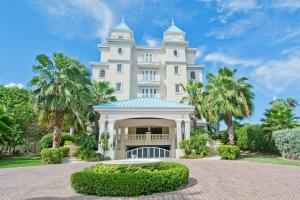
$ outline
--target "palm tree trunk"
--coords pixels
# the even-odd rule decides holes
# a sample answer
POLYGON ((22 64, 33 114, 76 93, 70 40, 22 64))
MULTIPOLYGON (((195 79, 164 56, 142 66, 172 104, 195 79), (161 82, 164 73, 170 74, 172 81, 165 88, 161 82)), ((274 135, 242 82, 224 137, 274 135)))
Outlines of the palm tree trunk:
POLYGON ((53 135, 53 148, 58 148, 60 147, 61 135, 61 128, 63 120, 64 112, 62 110, 58 109, 56 109, 55 116, 55 121, 53 135))
POLYGON ((226 116, 226 120, 225 121, 227 126, 228 134, 228 144, 230 145, 234 145, 234 126, 232 118, 232 115, 231 114, 227 114, 226 116))
POLYGON ((99 123, 100 114, 96 112, 95 115, 95 128, 98 132, 99 126, 98 121, 99 123))

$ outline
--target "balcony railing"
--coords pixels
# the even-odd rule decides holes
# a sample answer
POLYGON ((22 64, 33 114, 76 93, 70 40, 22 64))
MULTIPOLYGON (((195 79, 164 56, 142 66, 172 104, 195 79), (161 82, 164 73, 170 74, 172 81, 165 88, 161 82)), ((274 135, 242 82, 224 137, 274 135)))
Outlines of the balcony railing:
POLYGON ((154 64, 155 65, 160 63, 158 59, 154 58, 150 59, 151 58, 147 59, 143 58, 145 57, 138 57, 137 59, 137 63, 140 64, 145 64, 143 63, 148 64, 154 64))
POLYGON ((145 75, 141 74, 138 74, 137 77, 137 81, 141 83, 141 82, 156 83, 160 83, 160 75, 154 75, 146 74, 148 75, 144 74, 145 75))
POLYGON ((125 140, 130 141, 136 141, 151 140, 151 141, 154 140, 168 140, 170 139, 169 134, 127 134, 129 135, 125 135, 125 140))
POLYGON ((137 98, 145 97, 152 98, 160 98, 160 95, 156 93, 157 94, 149 93, 137 93, 137 98))

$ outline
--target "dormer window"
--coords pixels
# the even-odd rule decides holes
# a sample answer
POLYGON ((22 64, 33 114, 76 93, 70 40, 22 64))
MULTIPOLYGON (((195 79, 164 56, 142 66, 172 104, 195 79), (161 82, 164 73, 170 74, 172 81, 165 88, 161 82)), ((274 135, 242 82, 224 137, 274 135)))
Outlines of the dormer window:
POLYGON ((195 72, 193 70, 190 74, 190 76, 191 80, 195 80, 197 78, 195 76, 195 72))
POLYGON ((174 66, 174 74, 178 75, 179 73, 179 66, 174 66))
POLYGON ((178 57, 179 55, 177 50, 174 50, 173 53, 174 56, 178 57))
POLYGON ((105 78, 105 70, 103 69, 101 70, 100 70, 99 74, 100 78, 105 78))
POLYGON ((118 48, 118 52, 119 54, 123 54, 124 51, 123 48, 118 48))

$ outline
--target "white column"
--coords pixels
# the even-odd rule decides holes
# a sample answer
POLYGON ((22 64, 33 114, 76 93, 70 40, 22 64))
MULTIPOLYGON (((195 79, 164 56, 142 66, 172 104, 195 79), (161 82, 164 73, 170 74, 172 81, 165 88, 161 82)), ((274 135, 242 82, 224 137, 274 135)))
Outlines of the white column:
POLYGON ((105 122, 107 121, 103 120, 99 120, 98 122, 99 130, 99 134, 98 147, 98 151, 96 152, 101 153, 102 153, 102 149, 100 143, 100 139, 102 134, 105 130, 105 122))
POLYGON ((177 144, 176 148, 179 149, 180 149, 179 146, 179 145, 182 140, 182 128, 181 126, 182 120, 176 120, 176 133, 177 137, 176 138, 177 144))
POLYGON ((185 125, 185 139, 189 140, 190 138, 190 122, 191 124, 190 120, 186 120, 184 121, 185 125))
POLYGON ((120 137, 121 135, 120 147, 122 158, 123 160, 125 157, 125 129, 123 126, 121 129, 121 133, 120 137))
POLYGON ((107 155, 113 160, 115 156, 114 153, 113 140, 114 142, 114 127, 115 121, 113 120, 108 120, 107 128, 107 132, 108 131, 110 136, 109 139, 109 149, 107 155))

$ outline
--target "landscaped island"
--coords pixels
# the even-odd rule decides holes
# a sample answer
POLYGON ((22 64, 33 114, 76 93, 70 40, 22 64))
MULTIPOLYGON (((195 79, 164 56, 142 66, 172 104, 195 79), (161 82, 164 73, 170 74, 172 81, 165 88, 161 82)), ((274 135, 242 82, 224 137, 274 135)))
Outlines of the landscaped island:
POLYGON ((127 196, 148 195, 153 193, 173 191, 188 184, 189 170, 185 165, 169 162, 163 162, 156 165, 146 165, 142 166, 132 165, 119 165, 99 164, 92 167, 86 168, 83 170, 72 174, 71 179, 71 184, 74 190, 77 192, 85 194, 101 196, 127 196))

